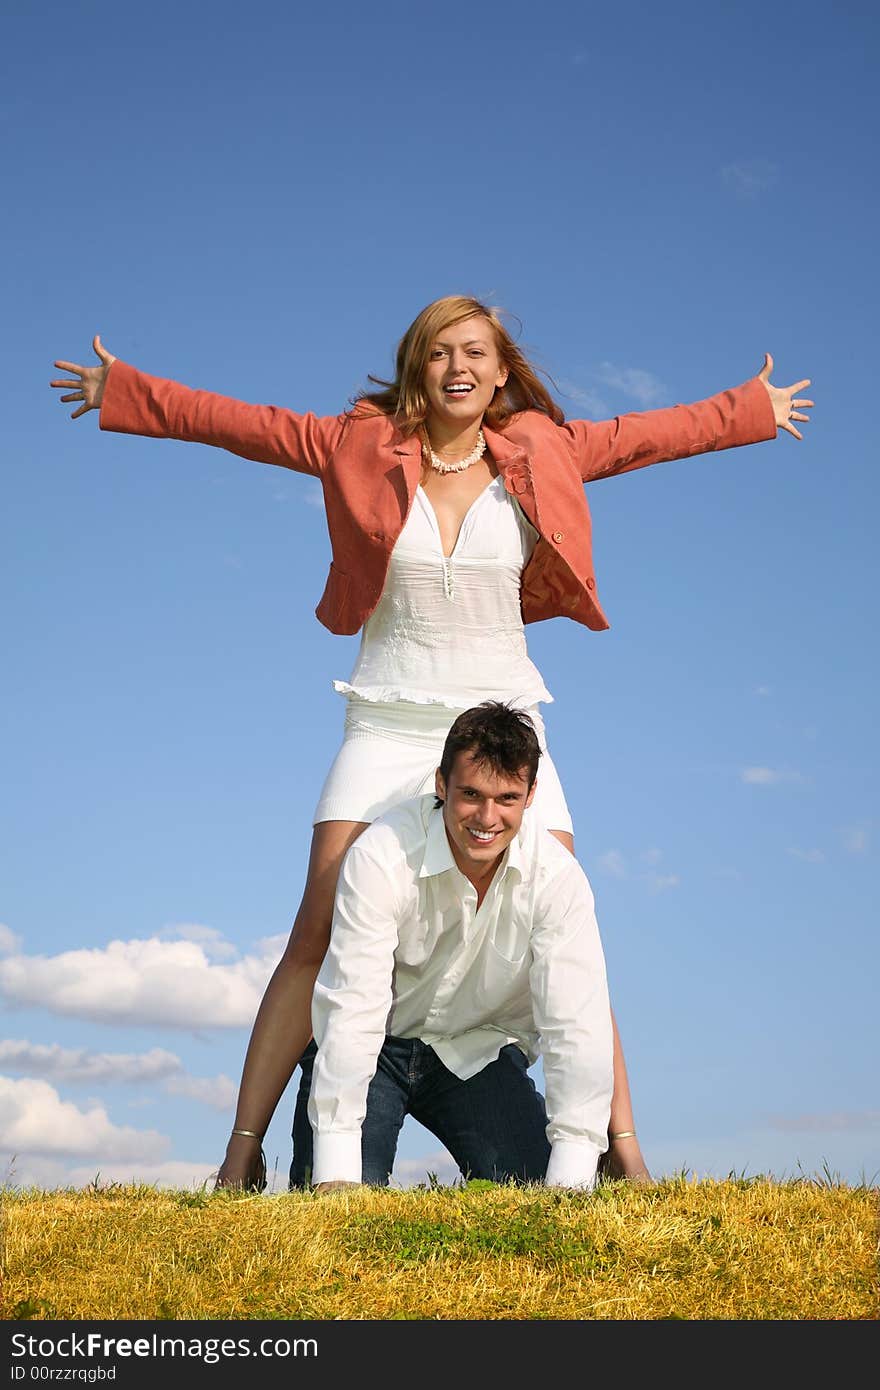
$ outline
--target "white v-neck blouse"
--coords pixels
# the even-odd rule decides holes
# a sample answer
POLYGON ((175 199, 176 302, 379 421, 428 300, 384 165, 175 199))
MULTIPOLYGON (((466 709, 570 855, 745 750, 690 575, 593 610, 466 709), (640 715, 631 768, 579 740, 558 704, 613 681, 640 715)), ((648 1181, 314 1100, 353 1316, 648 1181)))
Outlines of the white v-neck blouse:
POLYGON ((520 600, 521 577, 539 536, 497 476, 474 500, 464 518, 451 556, 444 557, 436 514, 423 488, 419 485, 408 519, 394 548, 381 600, 363 628, 359 653, 349 681, 334 681, 334 688, 342 694, 374 702, 408 702, 462 709, 488 699, 506 700, 526 708, 553 699, 527 652, 520 600))

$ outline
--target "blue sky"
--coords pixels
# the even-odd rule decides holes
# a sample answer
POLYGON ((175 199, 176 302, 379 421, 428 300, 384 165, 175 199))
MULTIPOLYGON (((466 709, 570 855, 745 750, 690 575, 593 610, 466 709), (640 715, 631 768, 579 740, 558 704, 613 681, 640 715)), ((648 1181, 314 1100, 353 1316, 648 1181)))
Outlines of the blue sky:
MULTIPOLYGON (((868 4, 476 4, 461 8, 155 2, 150 7, 80 3, 19 7, 4 19, 4 511, 0 541, 4 728, 0 809, 0 1178, 54 1187, 103 1177, 187 1185, 205 1180, 222 1158, 250 1023, 300 899, 315 800, 340 738, 344 706, 330 683, 349 674, 358 640, 331 637, 313 617, 330 554, 319 496, 310 480, 204 448, 100 434, 94 413, 73 423, 48 386, 56 356, 89 361, 91 337, 145 370, 248 399, 335 414, 366 379, 389 370, 396 341, 423 304, 444 293, 475 293, 507 308, 570 416, 600 417, 700 398, 754 375, 769 349, 779 385, 810 376, 816 407, 805 436, 665 465, 590 486, 598 586, 612 628, 599 635, 561 619, 529 628, 530 650, 556 700, 546 711, 550 744, 574 813, 577 850, 593 885, 645 1154, 654 1172, 836 1173, 853 1183, 880 1173, 876 1024, 877 757, 875 341, 878 12, 868 4)), ((399 1181, 452 1172, 431 1136, 408 1123, 400 1145, 399 1181)), ((267 1134, 266 1155, 281 1187, 289 1159, 290 1087, 267 1134)))

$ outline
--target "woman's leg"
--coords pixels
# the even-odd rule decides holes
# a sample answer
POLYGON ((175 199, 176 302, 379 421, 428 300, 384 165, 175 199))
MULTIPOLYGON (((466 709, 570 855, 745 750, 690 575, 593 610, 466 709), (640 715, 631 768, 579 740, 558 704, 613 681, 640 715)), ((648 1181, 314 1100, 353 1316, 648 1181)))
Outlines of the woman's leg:
MULTIPOLYGON (((634 1118, 626 1065, 615 1018, 612 1009, 613 1043, 613 1090, 609 1126, 609 1149, 600 1160, 600 1175, 616 1178, 625 1178, 637 1183, 651 1182, 651 1176, 643 1157, 635 1130, 634 1118), (611 1135, 621 1133, 632 1136, 615 1140, 611 1135)), ((574 855, 574 838, 569 832, 554 830, 552 834, 574 855)))
POLYGON ((217 1187, 253 1185, 258 1170, 262 1137, 311 1037, 311 1000, 316 977, 328 946, 337 878, 344 853, 366 827, 367 822, 324 821, 314 827, 306 885, 287 946, 267 986, 254 1023, 244 1063, 233 1127, 253 1131, 260 1139, 232 1134, 217 1179, 217 1187))

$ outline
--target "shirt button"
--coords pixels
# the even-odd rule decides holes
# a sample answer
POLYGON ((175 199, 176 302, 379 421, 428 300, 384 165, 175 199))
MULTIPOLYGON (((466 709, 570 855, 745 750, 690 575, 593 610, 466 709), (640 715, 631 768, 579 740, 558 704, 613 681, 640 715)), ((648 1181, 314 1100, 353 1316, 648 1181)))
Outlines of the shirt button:
POLYGON ((586 586, 589 590, 593 590, 595 587, 595 581, 592 577, 586 578, 586 586))
POLYGON ((561 543, 564 539, 564 533, 561 531, 554 531, 552 534, 552 540, 556 543, 561 543))

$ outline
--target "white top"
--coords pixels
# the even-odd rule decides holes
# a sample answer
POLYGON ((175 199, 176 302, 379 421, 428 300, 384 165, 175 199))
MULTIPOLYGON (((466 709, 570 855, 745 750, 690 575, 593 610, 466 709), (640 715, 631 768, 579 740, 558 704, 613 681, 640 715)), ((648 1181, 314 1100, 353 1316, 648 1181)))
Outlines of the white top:
POLYGON ((526 707, 553 700, 538 671, 528 657, 520 600, 521 576, 539 536, 497 476, 473 502, 465 516, 451 556, 444 557, 437 517, 426 493, 419 485, 410 513, 392 552, 382 598, 363 628, 359 654, 349 681, 333 681, 336 691, 371 701, 428 703, 463 709, 493 698, 526 707))
POLYGON ((465 1080, 496 1059, 504 1045, 516 1043, 532 1063, 542 1054, 551 1152, 546 1182, 553 1186, 593 1187, 600 1153, 606 1149, 613 1081, 611 1020, 604 959, 589 882, 577 861, 551 834, 527 817, 505 854, 479 909, 475 889, 457 867, 448 843, 442 809, 434 809, 432 795, 404 801, 369 826, 347 852, 340 870, 329 949, 319 972, 312 1002, 312 1026, 318 1047, 308 1108, 314 1134, 313 1181, 361 1181, 361 1133, 369 1087, 385 1035, 415 1037, 432 1046, 446 1067, 465 1080))

